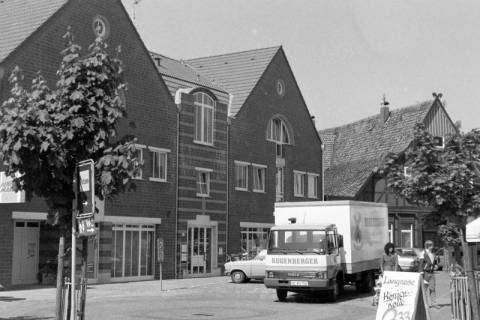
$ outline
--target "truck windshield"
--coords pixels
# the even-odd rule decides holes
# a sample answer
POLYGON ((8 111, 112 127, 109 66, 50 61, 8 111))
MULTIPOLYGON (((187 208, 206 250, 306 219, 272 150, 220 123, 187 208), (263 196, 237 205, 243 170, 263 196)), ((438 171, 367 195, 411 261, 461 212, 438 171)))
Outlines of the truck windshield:
POLYGON ((325 230, 272 230, 270 234, 268 249, 269 252, 297 253, 306 253, 325 254, 326 248, 326 234, 325 230))

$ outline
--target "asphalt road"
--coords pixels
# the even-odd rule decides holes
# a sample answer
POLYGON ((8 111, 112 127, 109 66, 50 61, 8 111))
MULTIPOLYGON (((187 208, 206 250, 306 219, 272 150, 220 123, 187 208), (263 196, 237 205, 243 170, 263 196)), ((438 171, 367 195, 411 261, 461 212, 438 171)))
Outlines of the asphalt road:
MULTIPOLYGON (((371 306, 372 298, 371 294, 357 294, 353 288, 347 287, 345 295, 336 303, 327 302, 326 297, 289 293, 286 302, 279 302, 274 290, 265 288, 262 282, 254 282, 243 284, 233 284, 228 277, 207 278, 163 281, 161 290, 159 281, 138 282, 89 286, 87 293, 86 319, 166 319, 170 320, 185 319, 276 319, 321 320, 338 319, 375 319, 376 307, 371 306)), ((54 318, 55 288, 37 288, 36 289, 7 291, 0 292, 0 320, 45 320, 54 318)))

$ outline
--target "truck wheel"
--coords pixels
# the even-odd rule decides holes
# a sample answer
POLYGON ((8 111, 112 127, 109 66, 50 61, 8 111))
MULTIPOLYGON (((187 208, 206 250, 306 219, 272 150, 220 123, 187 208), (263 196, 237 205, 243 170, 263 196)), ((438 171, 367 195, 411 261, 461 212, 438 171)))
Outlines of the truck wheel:
POLYGON ((276 289, 276 291, 277 297, 279 301, 284 302, 286 300, 287 294, 288 291, 283 289, 276 289))
POLYGON ((339 281, 335 281, 334 287, 328 293, 328 298, 330 302, 336 302, 338 299, 340 292, 340 285, 339 281))
POLYGON ((236 284, 245 282, 246 278, 245 274, 241 271, 237 271, 239 270, 232 272, 231 276, 232 282, 236 283, 238 283, 236 284))

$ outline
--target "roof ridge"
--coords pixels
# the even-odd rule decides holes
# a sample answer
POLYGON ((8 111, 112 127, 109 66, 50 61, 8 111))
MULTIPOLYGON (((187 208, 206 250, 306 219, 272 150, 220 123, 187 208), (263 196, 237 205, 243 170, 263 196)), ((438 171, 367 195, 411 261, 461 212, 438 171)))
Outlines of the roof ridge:
MULTIPOLYGON (((379 117, 379 113, 374 115, 370 116, 345 124, 334 127, 318 130, 319 133, 325 132, 325 133, 350 126, 353 125, 371 120, 373 120, 379 117)), ((407 106, 394 109, 390 109, 390 112, 395 113, 411 109, 419 109, 429 102, 431 108, 431 105, 432 107, 434 101, 430 99, 407 106)))
POLYGON ((251 52, 256 51, 260 51, 277 48, 278 49, 279 49, 283 46, 282 45, 279 45, 275 46, 261 48, 244 50, 235 52, 234 52, 219 54, 212 55, 200 57, 185 59, 185 61, 199 60, 200 59, 217 57, 226 56, 236 54, 251 52))

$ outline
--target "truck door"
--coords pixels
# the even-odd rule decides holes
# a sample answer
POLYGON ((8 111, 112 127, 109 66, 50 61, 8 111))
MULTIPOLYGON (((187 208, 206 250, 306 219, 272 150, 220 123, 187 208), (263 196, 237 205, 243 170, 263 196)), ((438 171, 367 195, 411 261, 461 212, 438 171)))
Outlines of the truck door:
MULTIPOLYGON (((336 230, 328 230, 327 233, 327 271, 330 272, 335 272, 337 268, 340 264, 340 260, 338 244, 338 240, 336 230)), ((333 274, 331 275, 329 273, 329 276, 334 276, 333 274)))

